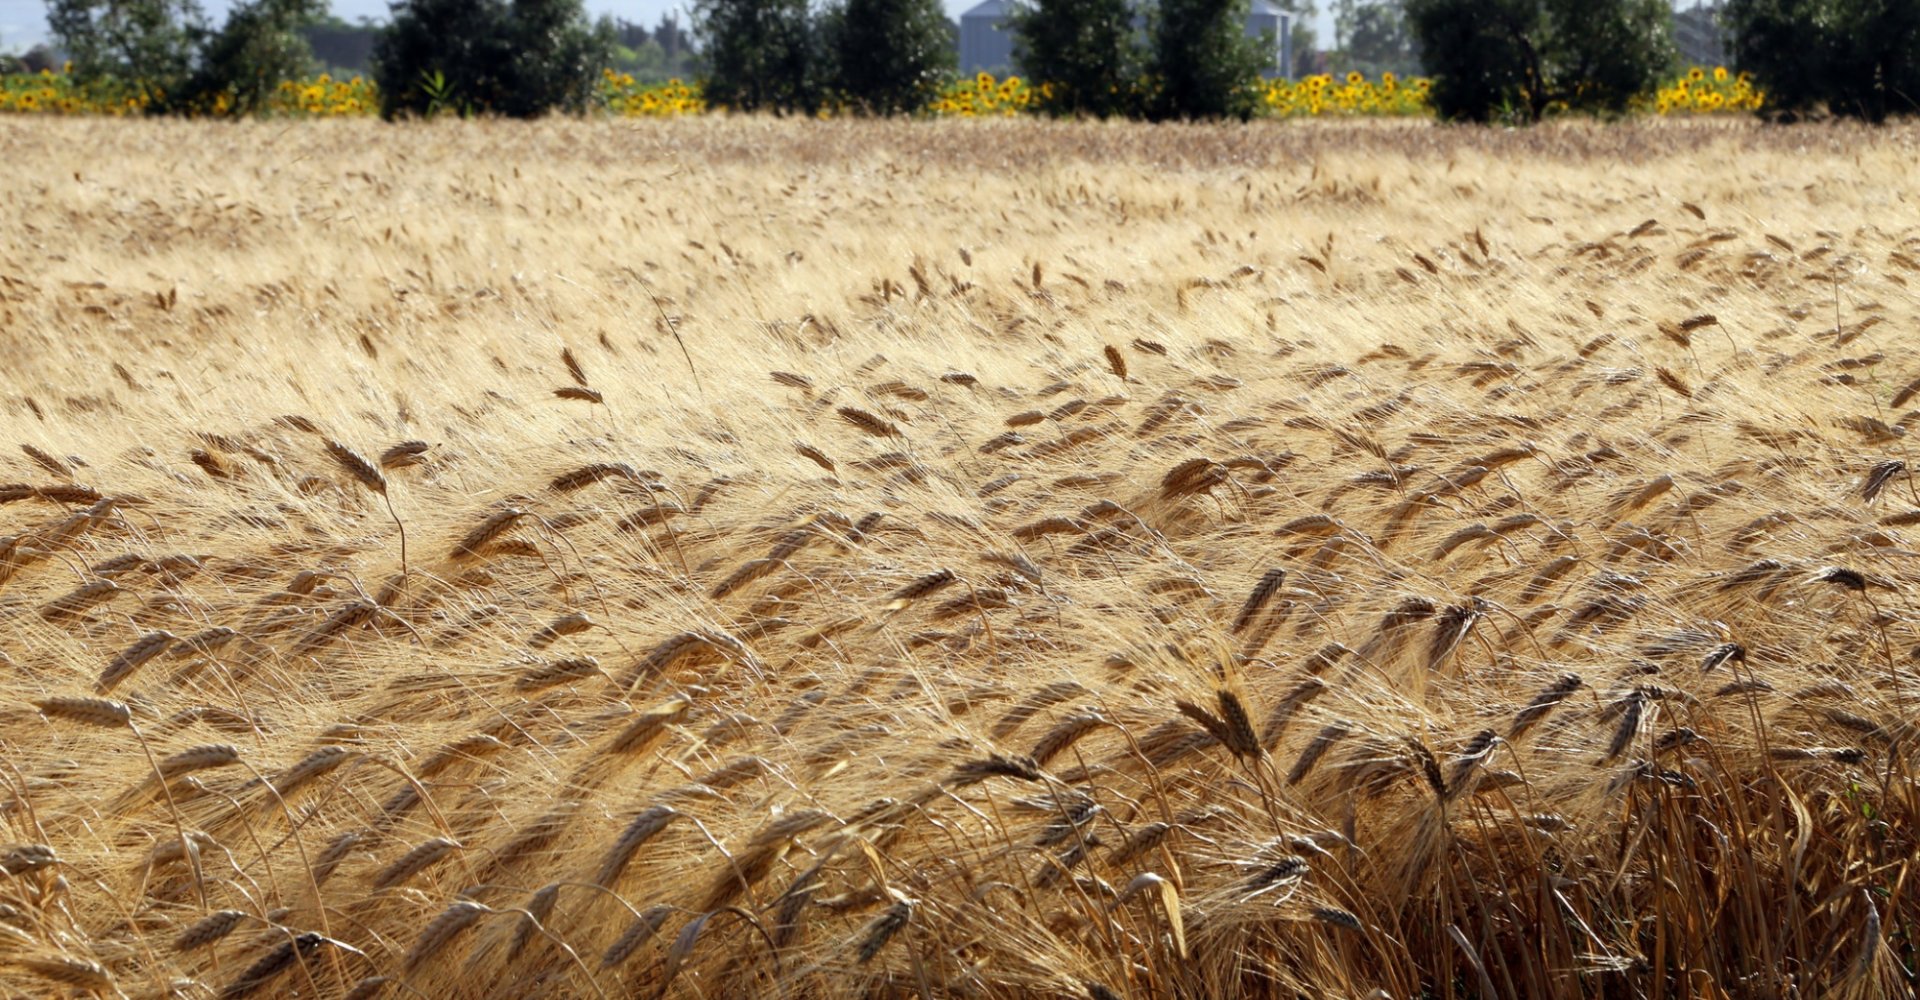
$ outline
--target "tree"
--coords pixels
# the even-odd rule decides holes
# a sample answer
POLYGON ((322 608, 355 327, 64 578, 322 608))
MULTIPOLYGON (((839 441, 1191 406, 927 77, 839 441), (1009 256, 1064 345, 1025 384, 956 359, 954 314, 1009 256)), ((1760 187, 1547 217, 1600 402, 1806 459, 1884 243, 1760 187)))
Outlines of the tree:
POLYGON ((1356 70, 1373 77, 1389 71, 1404 76, 1418 71, 1418 59, 1404 9, 1399 0, 1337 0, 1335 7, 1336 44, 1339 71, 1356 70))
POLYGON ((1041 0, 1015 9, 1010 18, 1014 36, 1014 61, 1033 83, 1050 86, 1050 96, 1043 97, 1043 109, 1057 115, 1109 117, 1137 113, 1136 84, 1147 59, 1137 39, 1134 11, 1126 0, 1041 0))
POLYGON ((598 74, 609 64, 614 43, 610 21, 590 22, 580 0, 394 0, 391 21, 375 41, 372 71, 381 95, 383 117, 431 113, 449 104, 462 110, 528 118, 558 110, 582 111, 591 99, 598 74))
POLYGON ((1280 7, 1293 14, 1290 32, 1290 65, 1295 76, 1301 75, 1320 60, 1318 35, 1313 25, 1318 13, 1318 4, 1313 0, 1277 0, 1280 7))
POLYGON ((822 31, 833 52, 833 87, 844 98, 869 113, 892 114, 920 109, 955 66, 955 52, 950 36, 950 27, 939 0, 846 0, 822 21, 822 31))
POLYGON ((1551 83, 1548 99, 1562 101, 1572 108, 1616 114, 1623 113, 1634 98, 1650 91, 1676 65, 1678 57, 1672 38, 1672 9, 1666 0, 1549 0, 1548 9, 1554 32, 1549 44, 1551 83))
POLYGON ((658 26, 650 31, 640 24, 617 19, 614 23, 616 43, 611 55, 611 68, 633 75, 639 81, 654 83, 691 76, 692 53, 687 49, 683 33, 671 15, 663 16, 658 26))
POLYGON ((178 94, 194 67, 196 50, 209 31, 204 13, 195 0, 49 0, 46 14, 51 36, 71 57, 75 79, 84 82, 108 79, 143 85, 160 92, 178 94))
POLYGON ((582 0, 513 0, 509 22, 517 56, 513 63, 515 86, 500 111, 512 117, 534 117, 556 109, 583 111, 592 99, 596 82, 611 60, 613 27, 610 19, 588 20, 582 0))
POLYGON ((822 78, 831 75, 822 64, 827 53, 809 16, 806 0, 696 0, 695 31, 706 58, 705 95, 711 104, 744 111, 769 110, 810 112, 819 106, 822 78))
POLYGON ((1529 0, 1409 0, 1406 13, 1423 52, 1423 66, 1434 81, 1430 98, 1442 118, 1488 122, 1500 107, 1529 92, 1528 84, 1539 78, 1529 75, 1539 63, 1531 41, 1541 37, 1543 25, 1537 5, 1529 0))
POLYGON ((643 25, 617 17, 614 21, 614 33, 617 44, 630 49, 637 49, 645 45, 652 39, 643 25))
POLYGON ((652 38, 661 48, 665 57, 665 69, 669 76, 682 77, 694 75, 703 70, 698 53, 694 50, 687 30, 681 26, 677 15, 664 15, 653 31, 652 38))
POLYGON ((1406 12, 1426 70, 1434 79, 1432 99, 1442 118, 1486 122, 1498 115, 1537 122, 1552 108, 1605 113, 1621 113, 1635 95, 1648 91, 1674 62, 1671 11, 1665 0, 1406 0, 1406 12))
POLYGON ((1730 0, 1722 19, 1731 31, 1735 66, 1752 72, 1767 95, 1767 105, 1790 118, 1823 108, 1832 114, 1880 123, 1893 114, 1920 112, 1920 5, 1910 0, 1730 0))
POLYGON ((220 93, 228 96, 234 114, 244 114, 263 110, 281 82, 307 73, 314 64, 314 54, 300 28, 326 12, 326 0, 258 0, 235 6, 222 28, 204 41, 196 69, 187 82, 184 99, 204 106, 220 93))
POLYGON ((663 16, 651 35, 652 39, 660 45, 670 63, 680 56, 687 48, 684 30, 680 27, 677 17, 669 14, 663 16))
POLYGON ((1157 88, 1149 113, 1159 119, 1185 119, 1250 118, 1259 105, 1258 87, 1260 70, 1267 61, 1259 40, 1247 37, 1244 28, 1249 9, 1246 0, 1161 0, 1154 23, 1151 69, 1157 88))
POLYGON ((154 111, 203 113, 223 108, 234 115, 259 110, 281 81, 309 71, 313 54, 298 29, 325 12, 325 0, 252 0, 235 5, 221 28, 212 28, 196 0, 49 0, 47 16, 53 37, 71 54, 76 79, 86 85, 107 79, 146 89, 154 111))

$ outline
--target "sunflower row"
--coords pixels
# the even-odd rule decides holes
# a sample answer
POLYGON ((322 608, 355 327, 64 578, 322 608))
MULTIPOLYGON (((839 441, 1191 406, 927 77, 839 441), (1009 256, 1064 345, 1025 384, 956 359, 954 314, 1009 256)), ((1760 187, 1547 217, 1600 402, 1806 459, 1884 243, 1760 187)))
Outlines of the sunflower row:
POLYGON ((1324 72, 1295 81, 1280 79, 1267 80, 1263 88, 1262 103, 1268 113, 1280 117, 1365 116, 1410 116, 1430 114, 1428 96, 1432 82, 1425 78, 1402 79, 1390 71, 1382 73, 1378 80, 1370 80, 1360 72, 1350 72, 1340 79, 1324 72))
MULTIPOLYGON (((1354 71, 1343 77, 1322 73, 1296 80, 1274 79, 1262 83, 1260 96, 1263 112, 1276 118, 1430 115, 1430 80, 1384 73, 1374 80, 1354 71)), ((69 73, 46 70, 32 74, 0 75, 0 113, 124 116, 142 114, 161 96, 142 87, 113 81, 81 83, 69 73)), ((1725 67, 1694 67, 1638 103, 1639 111, 1665 116, 1755 111, 1764 106, 1765 96, 1745 73, 1732 73, 1725 67)), ((1032 84, 1020 77, 983 73, 949 82, 933 94, 925 110, 932 117, 1004 117, 1037 111, 1052 94, 1051 84, 1032 84)), ((267 101, 270 115, 309 118, 366 116, 378 113, 379 97, 373 81, 360 76, 338 78, 326 74, 282 82, 267 101)), ((659 84, 639 81, 631 73, 605 70, 595 86, 599 105, 617 117, 665 117, 706 113, 711 110, 698 84, 672 79, 659 84)), ((231 108, 224 98, 216 98, 209 112, 222 115, 231 108)))
POLYGON ((1646 109, 1665 116, 1757 111, 1764 106, 1765 93, 1755 87, 1747 72, 1732 73, 1724 66, 1707 69, 1695 65, 1685 74, 1658 89, 1646 109))
POLYGON ((268 104, 273 113, 296 117, 337 117, 376 114, 379 108, 378 91, 372 81, 358 75, 345 79, 336 79, 324 73, 316 77, 298 81, 282 81, 268 104))
POLYGON ((64 68, 59 72, 46 68, 36 73, 0 74, 0 113, 125 116, 143 114, 154 98, 146 89, 109 81, 81 84, 64 68))
POLYGON ((1037 109, 1040 102, 1052 96, 1052 85, 1030 86, 1022 77, 1013 74, 998 80, 993 74, 982 72, 973 77, 955 80, 940 90, 929 106, 929 112, 936 117, 978 117, 1011 116, 1037 109))
POLYGON ((699 86, 688 84, 677 78, 661 83, 640 82, 631 74, 609 69, 603 71, 595 92, 599 101, 611 114, 621 117, 667 117, 707 112, 708 106, 699 86))

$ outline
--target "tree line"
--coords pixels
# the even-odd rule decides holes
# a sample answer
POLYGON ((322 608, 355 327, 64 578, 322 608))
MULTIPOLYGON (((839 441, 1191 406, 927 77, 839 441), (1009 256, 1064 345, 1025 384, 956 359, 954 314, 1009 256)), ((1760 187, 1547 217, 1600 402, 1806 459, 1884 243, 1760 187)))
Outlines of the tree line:
MULTIPOLYGON (((1497 118, 1537 121, 1555 107, 1616 115, 1673 67, 1672 11, 1666 0, 1405 0, 1405 12, 1433 82, 1432 99, 1442 118, 1485 122, 1497 118)), ((1735 68, 1750 73, 1766 92, 1769 114, 1792 119, 1815 111, 1879 122, 1892 115, 1920 113, 1920 3, 1915 0, 1727 0, 1720 13, 1735 68)))
MULTIPOLYGON (((1436 113, 1447 120, 1532 122, 1562 111, 1617 116, 1677 67, 1670 0, 1335 0, 1345 47, 1412 54, 1430 77, 1436 113)), ((1274 41, 1246 37, 1247 0, 1017 0, 1011 19, 1016 63, 1041 90, 1043 109, 1055 115, 1168 119, 1248 118, 1257 109, 1259 74, 1274 41)), ((938 0, 696 0, 694 25, 707 101, 734 110, 808 114, 829 108, 881 115, 912 112, 925 104, 954 70, 954 30, 938 0)), ((624 38, 612 20, 588 18, 581 0, 397 0, 373 47, 372 67, 386 117, 457 111, 523 117, 589 108, 600 72, 611 65, 624 38)), ((261 109, 280 82, 306 72, 313 58, 299 30, 326 15, 326 0, 242 0, 215 26, 195 0, 48 0, 48 24, 79 78, 138 82, 156 112, 203 113, 217 94, 234 115, 261 109)), ((1767 94, 1768 113, 1789 118, 1822 113, 1873 121, 1920 112, 1920 3, 1915 0, 1727 0, 1721 10, 1735 68, 1750 73, 1767 94)))
MULTIPOLYGON (((1259 73, 1273 42, 1245 36, 1246 0, 1161 0, 1142 25, 1131 0, 1042 0, 1016 9, 1012 19, 1016 62, 1031 81, 1045 82, 1041 107, 1057 114, 1167 118, 1251 117, 1257 106, 1259 73)), ((910 111, 924 105, 952 73, 955 48, 940 0, 837 0, 823 8, 812 8, 806 0, 700 0, 708 101, 737 109, 810 112, 830 105, 883 114, 910 111)))

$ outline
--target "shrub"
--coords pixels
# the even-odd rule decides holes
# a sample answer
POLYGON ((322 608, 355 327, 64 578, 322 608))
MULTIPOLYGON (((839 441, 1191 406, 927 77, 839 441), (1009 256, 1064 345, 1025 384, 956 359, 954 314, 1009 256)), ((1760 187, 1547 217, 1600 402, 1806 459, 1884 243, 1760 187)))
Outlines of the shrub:
POLYGON ((235 7, 222 28, 206 39, 194 74, 189 78, 183 98, 203 106, 226 95, 233 113, 242 114, 264 110, 282 82, 310 72, 314 63, 312 51, 299 28, 325 12, 325 0, 264 0, 235 7))
POLYGON ((833 49, 833 90, 854 106, 869 113, 890 114, 914 111, 926 105, 956 65, 950 25, 938 0, 844 0, 844 4, 832 10, 823 25, 824 42, 833 49))
POLYGON ((1162 119, 1189 119, 1250 118, 1261 102, 1260 71, 1273 47, 1246 36, 1247 0, 1161 0, 1154 22, 1152 70, 1157 89, 1149 109, 1151 116, 1162 119))
POLYGON ((1146 59, 1137 37, 1133 11, 1126 0, 1039 0, 1031 5, 1018 7, 1010 19, 1015 35, 1015 61, 1029 78, 1050 85, 1040 102, 1042 109, 1057 115, 1124 116, 1138 112, 1137 81, 1146 59))
POLYGON ((372 70, 380 92, 383 118, 404 114, 431 114, 450 106, 462 111, 530 118, 555 110, 582 111, 591 99, 601 71, 611 60, 614 36, 609 22, 589 22, 580 0, 398 0, 391 22, 375 40, 372 70))
POLYGON ((694 31, 708 62, 703 91, 712 104, 738 110, 810 111, 820 106, 823 80, 832 75, 827 63, 828 51, 808 13, 806 0, 696 0, 694 31))
POLYGON ((1377 75, 1388 71, 1402 77, 1418 73, 1418 58, 1403 5, 1394 0, 1336 0, 1335 9, 1338 40, 1337 60, 1340 71, 1377 75))
POLYGON ((1432 101, 1442 118, 1485 122, 1497 118, 1536 122, 1553 109, 1619 114, 1635 96, 1650 91, 1674 61, 1671 11, 1664 0, 1407 0, 1406 11, 1428 73, 1434 78, 1432 101))
POLYGON ((1767 105, 1792 118, 1823 109, 1832 114, 1880 123, 1892 114, 1920 112, 1920 5, 1910 0, 1731 0, 1723 16, 1731 33, 1735 66, 1752 73, 1767 95, 1767 105))

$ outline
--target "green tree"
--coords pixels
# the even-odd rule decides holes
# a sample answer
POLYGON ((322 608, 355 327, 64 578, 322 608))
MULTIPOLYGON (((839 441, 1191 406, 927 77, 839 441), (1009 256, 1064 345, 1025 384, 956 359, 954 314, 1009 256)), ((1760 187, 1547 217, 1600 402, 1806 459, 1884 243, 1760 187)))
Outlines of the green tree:
POLYGON ((693 54, 686 45, 684 34, 672 16, 662 16, 659 26, 650 31, 639 24, 615 20, 617 43, 612 55, 613 69, 634 75, 638 81, 656 84, 672 78, 687 78, 693 76, 693 54))
POLYGON ((207 112, 224 95, 230 112, 237 114, 260 110, 281 81, 309 71, 313 55, 297 29, 324 13, 325 0, 252 0, 235 5, 221 28, 213 29, 196 0, 49 0, 47 14, 52 36, 71 54, 76 78, 84 84, 108 80, 145 88, 154 97, 149 106, 159 112, 207 112))
POLYGON ((188 79, 183 98, 204 107, 219 93, 229 96, 233 113, 246 114, 264 110, 280 82, 308 73, 316 63, 310 46, 300 29, 326 12, 326 0, 257 0, 235 6, 222 28, 205 39, 195 71, 188 79))
POLYGON ((139 84, 166 93, 180 93, 194 67, 196 49, 210 31, 203 11, 195 0, 49 0, 46 15, 52 38, 70 55, 75 78, 85 83, 106 79, 139 84))
POLYGON ((616 70, 633 74, 639 81, 654 82, 667 78, 665 53, 659 44, 650 39, 636 47, 629 47, 623 44, 616 47, 613 53, 612 66, 616 70))
POLYGON ((611 20, 603 17, 596 22, 588 18, 581 0, 512 0, 510 26, 517 53, 513 63, 516 85, 507 102, 498 110, 512 117, 534 117, 556 109, 578 112, 589 106, 600 74, 610 65, 614 30, 611 20))
POLYGON ((1651 89, 1674 62, 1671 10, 1665 0, 1406 0, 1406 12, 1426 70, 1434 79, 1432 99, 1442 118, 1484 122, 1499 116, 1537 122, 1555 105, 1586 112, 1620 114, 1634 96, 1651 89))
POLYGON ((830 51, 810 17, 806 0, 696 0, 694 30, 706 61, 704 84, 706 98, 713 104, 743 111, 811 111, 819 106, 823 80, 831 77, 831 67, 823 66, 830 51))
POLYGON ((1830 113, 1880 123, 1892 115, 1920 113, 1920 4, 1910 0, 1730 0, 1722 16, 1731 33, 1735 66, 1751 72, 1767 94, 1767 106, 1794 118, 1823 108, 1830 113))
POLYGON ((1391 72, 1404 76, 1417 72, 1419 64, 1403 5, 1397 0, 1337 0, 1334 9, 1336 30, 1337 72, 1357 70, 1370 76, 1391 72))
POLYGON ((1548 97, 1582 110, 1618 114, 1624 112, 1634 98, 1652 90, 1677 65, 1678 55, 1673 42, 1672 9, 1666 0, 1551 0, 1547 7, 1554 32, 1549 49, 1554 89, 1548 97))
POLYGON ((1538 90, 1538 53, 1533 43, 1543 35, 1543 21, 1537 4, 1529 0, 1408 0, 1408 19, 1422 49, 1424 70, 1434 79, 1430 98, 1441 118, 1487 122, 1503 107, 1538 90))
POLYGON ((679 23, 677 15, 664 15, 653 31, 652 37, 661 47, 665 54, 667 75, 682 78, 697 76, 704 72, 704 66, 699 54, 694 48, 688 30, 679 23))
POLYGON ((1138 113, 1137 81, 1147 62, 1138 38, 1134 11, 1127 0, 1041 0, 1015 9, 1009 20, 1014 34, 1014 61, 1034 85, 1047 84, 1052 94, 1041 102, 1044 110, 1057 115, 1108 117, 1138 113))
POLYGON ((447 103, 466 111, 529 118, 557 110, 581 111, 591 102, 598 74, 610 64, 614 40, 610 21, 590 22, 580 0, 395 0, 391 20, 375 41, 372 58, 374 79, 380 90, 383 117, 428 113, 447 103))
POLYGON ((1187 119, 1250 118, 1259 105, 1259 75, 1273 44, 1246 36, 1245 24, 1249 8, 1246 0, 1161 0, 1153 25, 1151 71, 1157 88, 1149 112, 1157 119, 1187 119))
POLYGON ((1318 35, 1313 26, 1318 14, 1318 4, 1313 0, 1276 0, 1279 6, 1293 14, 1290 32, 1290 64, 1295 76, 1305 75, 1320 58, 1318 35))
POLYGON ((955 55, 950 26, 939 0, 844 0, 822 23, 822 32, 833 53, 833 88, 842 97, 868 113, 893 114, 920 109, 955 68, 955 55))

